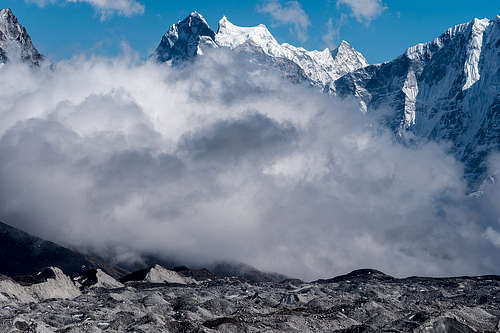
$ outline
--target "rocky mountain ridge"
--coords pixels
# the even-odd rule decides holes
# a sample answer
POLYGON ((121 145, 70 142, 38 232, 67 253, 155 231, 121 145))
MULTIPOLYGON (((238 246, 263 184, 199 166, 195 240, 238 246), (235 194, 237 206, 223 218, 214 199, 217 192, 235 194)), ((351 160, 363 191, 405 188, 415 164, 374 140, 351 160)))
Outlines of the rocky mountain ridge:
POLYGON ((450 28, 433 41, 408 48, 404 54, 393 60, 382 64, 369 66, 351 72, 332 83, 329 87, 330 93, 345 98, 355 96, 364 112, 373 112, 383 114, 384 121, 402 141, 415 140, 427 140, 447 142, 451 143, 453 154, 465 164, 467 176, 471 184, 478 184, 485 178, 486 164, 489 153, 500 148, 499 124, 500 104, 500 15, 493 19, 478 19, 450 28))
POLYGON ((237 52, 259 64, 269 64, 281 71, 286 71, 289 77, 293 77, 298 81, 306 80, 313 85, 321 87, 349 72, 369 65, 366 59, 344 40, 333 52, 328 49, 321 51, 308 51, 303 48, 299 48, 286 43, 280 45, 264 24, 253 27, 240 27, 231 23, 225 16, 221 19, 216 34, 210 27, 202 15, 194 11, 186 18, 176 24, 172 25, 151 57, 154 61, 163 62, 171 61, 177 63, 193 59, 197 56, 203 54, 204 50, 212 48, 225 48, 237 52))
MULTIPOLYGON (((201 14, 194 12, 187 18, 172 26, 169 31, 182 31, 184 36, 190 36, 191 53, 182 52, 182 60, 193 59, 208 48, 227 48, 256 63, 276 69, 295 82, 306 83, 320 88, 332 95, 357 101, 361 111, 380 114, 383 121, 402 143, 410 143, 428 140, 450 143, 452 147, 450 151, 465 165, 466 177, 472 189, 477 189, 486 177, 487 161, 490 153, 500 148, 499 122, 500 90, 500 15, 493 19, 477 19, 450 28, 431 42, 419 44, 409 48, 404 54, 391 61, 375 65, 369 65, 363 56, 344 41, 333 51, 310 51, 287 44, 279 44, 264 24, 253 27, 239 27, 233 24, 225 17, 220 20, 217 33, 213 32, 201 14)), ((168 39, 167 45, 164 39, 152 57, 160 62, 165 59, 164 54, 174 54, 183 40, 168 39)))
POLYGON ((38 51, 33 44, 31 39, 25 28, 20 24, 10 9, 0 9, 0 64, 4 64, 9 61, 22 61, 38 67, 44 58, 38 51))
MULTIPOLYGON (((193 12, 187 18, 172 25, 151 57, 154 61, 178 64, 187 64, 209 49, 218 48, 229 49, 251 62, 278 71, 285 77, 295 82, 314 86, 332 95, 358 101, 361 111, 380 114, 383 122, 394 132, 399 141, 409 143, 429 140, 450 143, 452 153, 465 164, 466 177, 472 189, 477 189, 487 176, 487 163, 490 153, 500 148, 500 128, 498 116, 500 108, 500 15, 493 19, 477 19, 450 28, 431 42, 415 45, 394 60, 370 66, 362 55, 344 41, 335 50, 311 51, 285 43, 280 45, 264 25, 253 27, 240 27, 233 24, 225 17, 220 20, 217 32, 213 31, 200 13, 193 12)), ((0 63, 17 59, 38 66, 43 58, 33 45, 25 28, 20 25, 10 9, 0 10, 0 63)))

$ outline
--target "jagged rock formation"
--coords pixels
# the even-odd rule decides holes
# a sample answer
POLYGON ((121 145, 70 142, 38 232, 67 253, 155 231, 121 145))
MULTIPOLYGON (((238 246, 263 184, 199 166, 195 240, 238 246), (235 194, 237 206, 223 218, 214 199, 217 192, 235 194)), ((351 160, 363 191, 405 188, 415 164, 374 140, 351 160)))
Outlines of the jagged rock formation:
POLYGON ((366 59, 358 52, 351 47, 347 42, 343 41, 338 48, 332 51, 328 49, 321 51, 310 51, 287 44, 279 44, 269 31, 264 25, 253 27, 239 27, 233 24, 225 17, 220 20, 217 33, 213 32, 204 18, 198 12, 193 12, 184 20, 172 25, 151 57, 158 62, 169 62, 178 63, 193 59, 204 52, 208 48, 226 48, 236 52, 257 65, 262 65, 279 70, 285 76, 296 82, 307 82, 316 86, 323 87, 328 83, 351 71, 368 65, 366 59))
POLYGON ((345 75, 330 85, 330 92, 343 97, 357 96, 363 111, 387 113, 384 117, 386 122, 398 136, 405 139, 421 138, 439 141, 450 141, 453 146, 453 151, 457 158, 465 163, 468 177, 472 183, 477 183, 484 175, 485 168, 484 161, 489 152, 500 148, 499 121, 498 117, 500 109, 500 15, 493 20, 475 20, 451 28, 431 42, 410 47, 404 54, 392 61, 359 69, 345 75))
POLYGON ((164 62, 171 61, 175 63, 181 62, 193 58, 197 55, 203 54, 203 48, 208 47, 217 47, 214 42, 215 34, 210 28, 208 24, 201 14, 193 12, 185 19, 171 26, 169 30, 163 37, 160 44, 151 57, 158 62, 164 62))
POLYGON ((67 299, 71 299, 81 295, 80 291, 69 277, 64 274, 59 268, 54 267, 50 267, 30 277, 24 277, 11 279, 5 277, 0 279, 0 293, 6 302, 32 303, 33 302, 56 298, 67 299))
POLYGON ((433 333, 446 332, 497 332, 500 328, 500 276, 444 278, 416 278, 398 279, 374 270, 360 270, 335 278, 307 283, 297 280, 289 280, 281 282, 252 283, 236 278, 225 278, 201 281, 197 284, 184 285, 178 284, 127 283, 121 287, 85 288, 80 296, 77 288, 73 297, 59 297, 44 300, 29 293, 22 294, 25 288, 6 278, 0 279, 0 331, 63 332, 246 332, 425 332, 433 333), (17 293, 21 298, 11 297, 9 293, 17 293))
POLYGON ((0 64, 3 64, 9 61, 15 61, 13 62, 21 61, 30 64, 34 66, 38 66, 44 58, 43 57, 34 46, 26 30, 18 21, 10 9, 2 9, 0 12, 0 64))

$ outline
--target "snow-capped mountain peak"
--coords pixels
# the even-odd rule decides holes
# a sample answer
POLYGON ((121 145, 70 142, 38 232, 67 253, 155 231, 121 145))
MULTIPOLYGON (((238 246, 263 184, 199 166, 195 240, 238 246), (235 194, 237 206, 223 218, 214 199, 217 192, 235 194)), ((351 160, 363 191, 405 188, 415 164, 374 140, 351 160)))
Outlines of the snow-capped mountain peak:
POLYGON ((261 48, 267 54, 271 54, 278 44, 278 43, 269 31, 265 25, 261 24, 254 27, 240 27, 233 24, 225 16, 219 21, 219 25, 217 33, 215 37, 216 41, 219 46, 227 47, 233 49, 238 47, 246 43, 251 43, 261 48))
POLYGON ((456 157, 465 163, 467 176, 473 185, 482 179, 485 168, 484 164, 489 152, 500 148, 499 124, 500 96, 498 89, 500 85, 500 20, 498 16, 494 20, 478 19, 452 27, 430 42, 418 44, 407 49, 405 53, 392 61, 350 72, 335 82, 331 92, 340 96, 355 96, 359 98, 361 106, 368 112, 375 112, 389 109, 394 111, 394 115, 386 117, 388 125, 401 137, 421 138, 451 142, 456 157))
POLYGON ((43 57, 33 45, 31 39, 26 30, 18 21, 11 10, 12 9, 0 9, 0 64, 9 61, 22 61, 37 66, 43 59, 43 57))
POLYGON ((365 58, 344 41, 332 53, 328 48, 321 51, 309 51, 301 47, 296 47, 286 43, 280 44, 265 25, 261 24, 253 27, 243 27, 232 24, 225 15, 219 22, 217 33, 213 32, 202 15, 197 12, 192 12, 187 18, 171 26, 169 30, 164 36, 159 46, 151 58, 159 62, 177 62, 191 59, 202 54, 204 49, 217 47, 229 49, 239 53, 243 53, 255 63, 280 69, 286 76, 297 82, 307 81, 313 85, 323 88, 331 82, 351 71, 364 67, 368 65, 365 58))
POLYGON ((368 66, 369 64, 363 55, 359 52, 354 49, 347 41, 343 40, 336 49, 331 52, 333 63, 331 71, 335 80, 352 71, 368 66))
POLYGON ((214 40, 216 35, 210 28, 207 22, 202 15, 195 11, 183 20, 171 26, 166 34, 164 35, 160 44, 152 55, 153 59, 159 62, 173 61, 174 62, 185 61, 203 53, 204 48, 216 47, 214 40))
POLYGON ((320 51, 309 51, 301 47, 296 47, 287 43, 280 44, 273 36, 264 24, 252 27, 239 27, 230 22, 227 17, 223 17, 219 23, 219 27, 216 37, 216 41, 219 46, 235 50, 245 50, 245 52, 258 53, 266 55, 272 58, 286 59, 293 62, 301 68, 307 78, 314 84, 320 86, 324 86, 330 82, 351 71, 368 65, 363 56, 352 48, 347 42, 343 42, 333 53, 327 49, 320 51))

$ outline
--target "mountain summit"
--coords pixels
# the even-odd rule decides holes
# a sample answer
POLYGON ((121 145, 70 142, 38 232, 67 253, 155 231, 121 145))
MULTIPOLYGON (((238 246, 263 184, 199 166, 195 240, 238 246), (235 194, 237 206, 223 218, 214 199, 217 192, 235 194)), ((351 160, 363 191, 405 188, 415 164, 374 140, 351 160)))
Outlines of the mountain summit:
POLYGON ((191 60, 195 57, 202 54, 205 48, 224 48, 232 50, 241 54, 255 63, 273 67, 285 72, 285 76, 291 78, 295 81, 307 81, 314 85, 322 88, 327 84, 354 70, 368 66, 366 59, 346 42, 342 42, 338 48, 332 51, 328 49, 321 51, 309 51, 303 48, 298 48, 287 43, 280 44, 269 31, 266 26, 261 24, 254 27, 240 27, 233 24, 224 16, 219 22, 217 33, 213 32, 203 17, 198 12, 193 12, 185 19, 172 26, 162 39, 161 43, 151 57, 158 62, 170 62, 177 63, 181 61, 191 60))
POLYGON ((167 33, 163 37, 159 45, 153 54, 151 58, 158 62, 164 62, 171 61, 176 63, 190 59, 203 53, 202 49, 205 47, 216 47, 214 40, 216 35, 210 28, 208 24, 201 14, 193 11, 187 18, 171 26, 167 33))
POLYGON ((29 35, 24 27, 20 25, 17 19, 14 15, 11 9, 2 9, 0 12, 0 64, 3 64, 9 61, 13 61, 15 62, 20 61, 38 66, 43 59, 43 57, 34 46, 29 35))
POLYGON ((430 42, 416 45, 407 49, 405 53, 393 60, 382 64, 365 67, 349 73, 337 80, 331 85, 330 92, 342 97, 356 96, 365 112, 378 112, 383 113, 387 123, 398 136, 404 138, 422 138, 428 140, 451 142, 452 150, 456 157, 465 163, 467 178, 474 184, 480 183, 486 169, 486 158, 491 151, 500 149, 500 15, 493 19, 477 19, 447 29, 442 35, 430 42))

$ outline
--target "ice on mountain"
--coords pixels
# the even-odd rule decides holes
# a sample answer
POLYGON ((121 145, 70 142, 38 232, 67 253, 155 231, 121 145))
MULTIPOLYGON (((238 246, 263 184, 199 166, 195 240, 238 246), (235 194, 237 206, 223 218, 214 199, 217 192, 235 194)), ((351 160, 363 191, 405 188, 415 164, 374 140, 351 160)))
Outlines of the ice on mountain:
POLYGON ((483 41, 483 35, 487 27, 491 22, 487 19, 479 20, 474 18, 471 30, 471 35, 467 47, 467 58, 464 65, 464 69, 466 76, 466 80, 465 84, 461 90, 467 90, 476 82, 480 79, 479 67, 479 63, 483 41))
POLYGON ((0 63, 4 63, 8 61, 15 62, 23 62, 38 66, 43 59, 43 57, 34 46, 26 30, 18 21, 10 9, 2 9, 0 12, 0 63))

